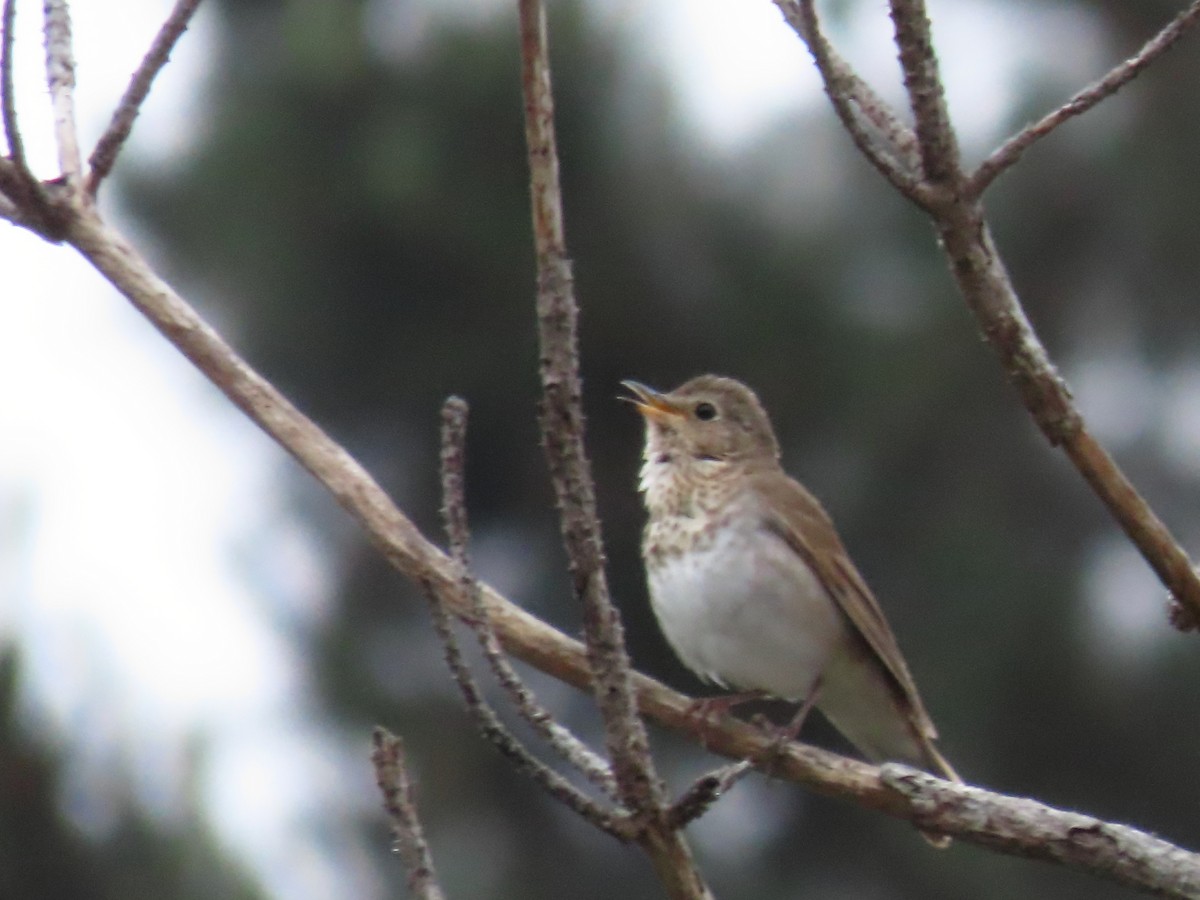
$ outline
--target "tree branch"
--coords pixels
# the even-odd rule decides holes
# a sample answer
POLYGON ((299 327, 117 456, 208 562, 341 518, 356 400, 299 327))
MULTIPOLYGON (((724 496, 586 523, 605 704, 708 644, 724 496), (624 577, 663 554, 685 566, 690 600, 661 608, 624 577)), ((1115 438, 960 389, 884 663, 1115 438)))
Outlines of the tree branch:
POLYGON ((410 891, 419 900, 444 900, 445 895, 440 887, 416 807, 412 783, 407 770, 403 741, 378 726, 374 731, 372 761, 375 769, 377 783, 384 798, 383 806, 390 819, 397 849, 406 867, 410 891))
POLYGON ((71 194, 75 195, 81 190, 81 162, 74 106, 75 72, 70 15, 67 0, 44 0, 44 29, 47 82, 54 112, 55 134, 58 151, 60 172, 71 194))
POLYGON ((201 0, 176 0, 175 6, 163 24, 131 79, 111 118, 110 123, 90 154, 86 190, 89 195, 95 196, 103 179, 109 174, 128 136, 157 75, 169 60, 170 53, 185 31, 201 0))
POLYGON ((450 610, 456 597, 461 604, 462 593, 445 594, 431 581, 424 581, 421 586, 430 606, 436 632, 443 645, 445 659, 468 712, 478 727, 480 732, 520 773, 524 774, 556 800, 595 826, 621 840, 630 840, 636 833, 624 811, 608 809, 588 796, 535 756, 503 724, 494 710, 487 702, 462 656, 454 632, 450 610))
MULTIPOLYGON (((775 736, 729 718, 718 725, 705 724, 699 737, 709 748, 735 759, 769 759, 772 774, 962 839, 1017 855, 1038 856, 1171 897, 1196 896, 1200 889, 1200 857, 1134 830, 979 789, 953 785, 895 766, 880 769, 796 743, 780 750, 775 736), (1039 829, 1059 829, 1052 845, 1028 837, 1039 829), (1157 863, 1170 860, 1169 874, 1157 863)), ((78 193, 78 145, 72 179, 70 153, 62 164, 68 187, 55 200, 62 211, 63 236, 229 398, 316 477, 367 532, 389 562, 433 596, 443 613, 471 619, 475 602, 463 592, 459 566, 425 539, 360 465, 251 368, 160 278, 127 242, 102 221, 87 198, 78 193)), ((637 709, 669 728, 697 733, 690 700, 635 672, 614 679, 616 696, 603 690, 614 664, 606 649, 588 650, 480 585, 479 593, 500 644, 517 657, 570 684, 597 692, 603 712, 630 706, 634 695, 637 709)), ((539 183, 557 204, 557 180, 543 178, 558 168, 552 152, 542 157, 534 150, 535 234, 558 235, 558 245, 545 255, 539 237, 539 290, 539 319, 544 330, 559 337, 543 342, 544 355, 574 346, 575 314, 560 220, 538 219, 539 183)), ((637 821, 635 838, 649 850, 673 896, 706 896, 686 848, 662 809, 659 821, 637 821)), ((47 0, 47 59, 62 72, 51 76, 61 157, 65 154, 61 132, 75 133, 69 93, 73 80, 65 2, 47 0)), ((590 515, 591 531, 574 532, 575 520, 564 522, 568 546, 583 550, 575 573, 577 590, 586 601, 597 589, 607 599, 593 502, 577 506, 590 515)), ((545 420, 562 415, 577 443, 582 432, 578 404, 578 370, 544 364, 545 420), (564 383, 547 376, 563 372, 568 376, 564 383)), ((977 276, 993 286, 1003 271, 994 253, 970 254, 991 249, 982 220, 962 216, 979 212, 977 206, 960 204, 950 209, 959 219, 941 223, 960 232, 978 225, 980 242, 965 255, 952 257, 968 282, 977 276)), ((1005 309, 1004 298, 990 297, 1017 322, 1013 335, 1035 362, 1042 351, 1017 304, 1005 309)), ((581 447, 573 476, 585 482, 580 496, 567 480, 559 496, 573 502, 591 497, 590 479, 581 447)), ((524 2, 522 24, 533 21, 542 33, 532 35, 544 59, 544 24, 540 7, 524 2)), ((1048 391, 1052 407, 1062 396, 1069 403, 1060 420, 1065 433, 1076 430, 1066 387, 1048 391)), ((624 795, 653 798, 662 788, 621 782, 624 795)), ((527 114, 550 121, 549 94, 531 106, 527 95, 527 114)), ((619 621, 601 617, 595 628, 620 642, 619 621)), ((539 62, 526 69, 526 85, 549 75, 539 62)), ((684 795, 702 804, 710 789, 701 787, 684 795)), ((560 433, 547 427, 547 444, 560 433)), ((548 449, 552 470, 559 455, 548 449)), ((636 760, 624 775, 637 775, 636 760)))
POLYGON ((731 789, 733 785, 751 771, 754 764, 749 760, 736 761, 704 774, 690 785, 672 805, 668 814, 669 820, 675 828, 683 828, 707 812, 716 801, 731 789))
POLYGON ((17 116, 13 70, 14 61, 15 13, 16 0, 4 0, 3 10, 0 14, 0 113, 9 158, 0 157, 0 217, 44 233, 46 225, 52 217, 46 194, 28 166, 17 116), (35 209, 40 215, 30 215, 35 209))
POLYGON ((4 0, 3 9, 0 15, 0 109, 2 113, 4 133, 10 159, 18 170, 26 167, 23 144, 17 122, 13 73, 13 62, 15 15, 15 0, 4 0))
POLYGON ((896 42, 915 119, 926 187, 937 200, 924 206, 936 225, 942 247, 960 291, 1036 423, 1053 446, 1060 446, 1175 598, 1195 619, 1200 622, 1200 581, 1186 553, 1098 441, 1089 433, 1063 379, 1059 376, 1024 311, 991 238, 978 197, 968 193, 957 144, 945 104, 923 0, 891 0, 896 42))
POLYGON ((955 785, 910 767, 892 763, 880 767, 880 783, 904 796, 916 811, 933 815, 942 824, 948 820, 985 822, 990 835, 977 843, 1072 867, 1084 866, 1115 881, 1165 897, 1200 897, 1200 857, 1128 826, 1109 823, 1090 816, 1057 810, 1033 800, 1006 797, 1002 803, 996 803, 997 796, 976 788, 955 785))
POLYGON ((665 790, 654 767, 646 731, 635 703, 622 623, 609 595, 590 464, 585 451, 577 334, 578 310, 565 243, 545 10, 541 0, 518 0, 526 138, 530 173, 531 207, 537 269, 537 318, 543 395, 539 419, 575 595, 582 602, 584 634, 596 701, 604 723, 607 749, 622 803, 643 825, 637 841, 647 851, 669 896, 678 900, 706 900, 712 896, 697 871, 682 832, 669 823, 665 790))
POLYGON ((891 0, 891 13, 895 30, 895 41, 914 118, 924 177, 931 186, 945 186, 954 191, 961 176, 959 148, 949 117, 924 0, 891 0))
POLYGON ((1017 162, 1028 148, 1065 122, 1086 112, 1103 100, 1115 93, 1135 78, 1156 59, 1172 47, 1200 18, 1200 0, 1194 0, 1191 4, 1142 47, 1137 54, 1114 68, 1100 80, 1077 93, 1062 106, 1009 138, 986 158, 968 178, 963 191, 968 197, 979 198, 997 176, 1017 162))
MULTIPOLYGON (((473 611, 458 586, 457 566, 418 531, 360 465, 246 363, 156 274, 128 243, 90 211, 70 222, 69 241, 239 408, 302 464, 357 521, 391 564, 412 581, 436 587, 454 615, 468 618, 473 611)), ((735 760, 770 758, 771 774, 937 831, 1013 855, 1032 856, 1030 848, 993 824, 1001 819, 1034 827, 1038 821, 1059 823, 1068 839, 1077 815, 1038 805, 1036 812, 1027 805, 1030 801, 972 788, 947 785, 942 789, 969 797, 977 804, 970 814, 951 809, 916 807, 902 791, 883 782, 879 768, 794 742, 781 750, 775 735, 728 717, 716 723, 697 724, 690 699, 637 672, 632 678, 639 710, 658 724, 688 734, 712 750, 735 760)), ((1135 848, 1124 854, 1125 863, 1119 874, 1110 866, 1110 857, 1084 835, 1075 835, 1078 853, 1051 861, 1172 897, 1190 897, 1200 890, 1200 857, 1131 829, 1127 833, 1135 848), (1162 883, 1146 861, 1166 853, 1177 862, 1177 869, 1187 874, 1162 883)), ((586 652, 577 642, 510 603, 485 584, 480 587, 499 640, 508 652, 550 675, 585 691, 592 687, 586 652)))
POLYGON ((478 581, 471 573, 468 549, 469 531, 465 498, 465 448, 467 405, 461 398, 451 396, 442 407, 442 462, 443 515, 452 558, 459 568, 462 588, 471 601, 472 614, 468 621, 496 679, 521 717, 566 761, 615 801, 619 794, 610 766, 565 727, 558 723, 511 666, 504 654, 490 620, 478 581))
POLYGON ((787 22, 806 44, 822 77, 826 92, 843 125, 862 154, 896 189, 919 205, 924 206, 930 201, 926 187, 920 178, 920 158, 915 134, 902 122, 885 102, 832 47, 821 32, 816 14, 814 0, 773 0, 787 22))

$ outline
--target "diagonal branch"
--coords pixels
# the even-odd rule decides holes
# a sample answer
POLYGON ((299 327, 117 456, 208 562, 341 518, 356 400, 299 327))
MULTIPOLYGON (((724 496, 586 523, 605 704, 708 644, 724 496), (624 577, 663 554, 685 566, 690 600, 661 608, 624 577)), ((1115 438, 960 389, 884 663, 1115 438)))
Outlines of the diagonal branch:
MULTIPOLYGON (((689 699, 636 672, 632 677, 639 710, 661 726, 688 733, 714 751, 733 759, 771 759, 772 775, 793 780, 823 794, 844 799, 1007 854, 1038 857, 1038 849, 1029 836, 1053 829, 1058 847, 1073 847, 1073 853, 1041 858, 1170 897, 1193 897, 1200 893, 1200 857, 1136 830, 1088 818, 1068 813, 1025 800, 968 787, 938 784, 951 795, 971 801, 958 809, 936 802, 931 810, 881 779, 881 769, 794 742, 780 752, 776 736, 730 718, 698 729, 689 699), (1094 840, 1098 830, 1111 828, 1118 837, 1115 859, 1105 841, 1094 840), (1159 874, 1155 859, 1169 859, 1171 872, 1159 874)), ((90 263, 228 398, 307 469, 364 529, 388 561, 411 580, 436 588, 455 616, 471 616, 470 604, 458 588, 457 566, 415 528, 360 465, 243 360, 152 269, 133 247, 88 209, 70 222, 69 240, 90 263)), ((589 690, 593 681, 583 646, 481 585, 485 604, 502 645, 515 656, 578 689, 589 690)))
POLYGON ((963 192, 970 197, 978 198, 1001 173, 1017 162, 1028 148, 1068 120, 1083 114, 1130 82, 1155 60, 1172 47, 1200 18, 1200 0, 1193 0, 1189 7, 1181 12, 1133 56, 1114 68, 1100 80, 1078 92, 1063 105, 1009 138, 988 156, 968 178, 963 192))
POLYGON ((201 0, 176 0, 175 6, 161 27, 146 54, 133 75, 111 118, 110 123, 90 154, 86 190, 94 198, 101 183, 111 170, 128 136, 157 75, 169 60, 170 53, 185 31, 201 0))
POLYGON ((960 202, 937 222, 941 244, 959 289, 1031 416, 1052 446, 1059 445, 1174 597, 1195 616, 1200 609, 1200 582, 1185 551, 1101 444, 1094 438, 1074 403, 1069 389, 1055 368, 1020 303, 977 203, 960 202))

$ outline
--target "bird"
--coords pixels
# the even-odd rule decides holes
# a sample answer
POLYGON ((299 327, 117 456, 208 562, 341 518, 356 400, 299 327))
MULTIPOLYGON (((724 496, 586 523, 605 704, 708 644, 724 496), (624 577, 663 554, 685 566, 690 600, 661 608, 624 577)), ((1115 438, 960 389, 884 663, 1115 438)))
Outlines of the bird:
POLYGON ((651 604, 661 630, 681 662, 705 681, 744 693, 731 695, 730 706, 752 695, 803 703, 788 737, 793 739, 813 705, 869 760, 902 762, 958 783, 962 781, 936 746, 937 732, 881 607, 850 558, 828 514, 816 497, 781 468, 779 445, 767 413, 753 390, 735 379, 702 374, 665 393, 633 380, 621 382, 645 423, 645 444, 639 484, 648 515, 642 545, 651 604))

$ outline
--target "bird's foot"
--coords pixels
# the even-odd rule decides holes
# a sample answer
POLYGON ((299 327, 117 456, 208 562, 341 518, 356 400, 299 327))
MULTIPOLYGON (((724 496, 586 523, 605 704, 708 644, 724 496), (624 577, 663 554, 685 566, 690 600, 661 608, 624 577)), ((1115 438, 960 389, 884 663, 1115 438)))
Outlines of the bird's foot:
POLYGON ((788 724, 782 727, 775 726, 758 716, 754 721, 765 731, 774 733, 774 740, 765 750, 758 761, 759 765, 768 776, 774 775, 773 770, 782 758, 789 744, 797 738, 809 714, 814 707, 820 692, 821 681, 818 679, 795 715, 788 724))
POLYGON ((695 699, 690 703, 686 715, 700 732, 703 744, 707 747, 707 733, 717 728, 721 719, 729 714, 734 707, 749 702, 763 699, 769 696, 765 691, 748 691, 736 693, 695 699))

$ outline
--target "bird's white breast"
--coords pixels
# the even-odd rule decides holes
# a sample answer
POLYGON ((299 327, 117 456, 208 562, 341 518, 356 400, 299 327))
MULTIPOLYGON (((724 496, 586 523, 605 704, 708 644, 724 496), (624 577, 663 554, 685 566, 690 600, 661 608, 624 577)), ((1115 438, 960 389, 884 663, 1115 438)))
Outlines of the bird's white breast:
POLYGON ((764 528, 750 501, 735 503, 720 527, 700 529, 699 521, 677 516, 652 526, 646 540, 651 546, 657 537, 693 528, 700 539, 690 552, 665 552, 657 555, 648 568, 652 606, 667 639, 685 664, 706 679, 737 689, 764 690, 782 698, 797 699, 807 695, 813 683, 846 639, 846 625, 820 582, 790 546, 764 528))

